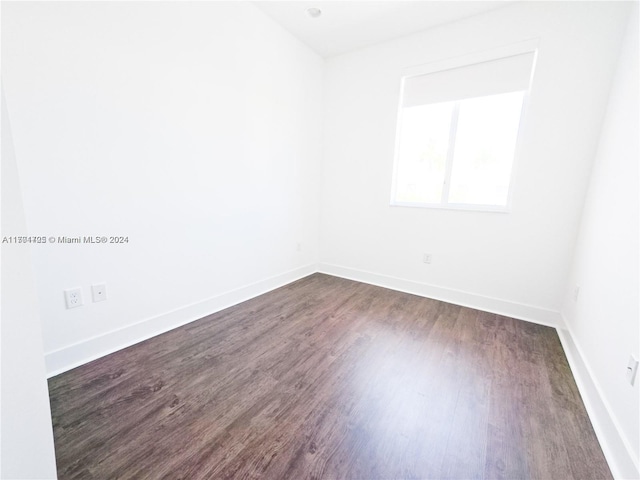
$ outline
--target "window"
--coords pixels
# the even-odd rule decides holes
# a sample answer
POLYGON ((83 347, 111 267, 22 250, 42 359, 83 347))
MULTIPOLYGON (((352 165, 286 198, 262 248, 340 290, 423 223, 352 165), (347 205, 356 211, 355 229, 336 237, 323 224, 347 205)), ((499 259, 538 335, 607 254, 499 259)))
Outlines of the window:
POLYGON ((408 75, 403 78, 400 109, 398 121, 394 173, 391 203, 395 205, 494 210, 505 210, 508 206, 512 173, 523 103, 528 90, 533 66, 534 52, 528 52, 462 66, 442 69, 419 75, 408 75))

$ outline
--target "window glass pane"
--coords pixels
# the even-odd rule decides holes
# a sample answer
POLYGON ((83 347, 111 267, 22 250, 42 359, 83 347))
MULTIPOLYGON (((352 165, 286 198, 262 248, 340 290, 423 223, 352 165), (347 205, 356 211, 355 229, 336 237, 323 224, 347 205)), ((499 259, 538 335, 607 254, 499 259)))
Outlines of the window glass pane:
POLYGON ((448 102, 439 104, 423 105, 402 109, 401 128, 397 162, 395 200, 399 202, 440 203, 441 199, 444 180, 451 119, 454 102, 448 102))
POLYGON ((524 91, 463 100, 460 103, 449 197, 449 203, 506 206, 517 137, 523 100, 524 91))

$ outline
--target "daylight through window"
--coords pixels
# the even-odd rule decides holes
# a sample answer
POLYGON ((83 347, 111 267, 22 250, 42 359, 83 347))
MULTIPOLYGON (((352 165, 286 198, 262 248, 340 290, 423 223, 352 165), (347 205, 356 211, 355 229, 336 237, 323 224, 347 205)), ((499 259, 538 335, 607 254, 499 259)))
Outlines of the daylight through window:
POLYGON ((533 63, 534 52, 431 73, 403 78, 403 89, 398 124, 392 199, 394 205, 504 210, 508 204, 515 151, 524 99, 529 87, 533 63))

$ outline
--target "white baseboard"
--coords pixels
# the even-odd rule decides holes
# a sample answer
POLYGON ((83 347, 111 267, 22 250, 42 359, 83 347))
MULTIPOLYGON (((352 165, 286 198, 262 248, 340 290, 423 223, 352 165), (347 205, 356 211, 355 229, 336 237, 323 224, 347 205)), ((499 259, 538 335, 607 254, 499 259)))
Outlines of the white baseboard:
POLYGON ((412 294, 501 315, 556 328, 564 327, 562 318, 559 312, 542 308, 484 296, 458 290, 450 289, 413 281, 366 271, 329 264, 319 264, 318 271, 327 274, 412 294))
POLYGON ((310 264, 216 296, 119 329, 108 332, 45 354, 45 360, 48 378, 54 376, 101 357, 135 344, 262 294, 314 273, 319 272, 430 298, 557 328, 564 327, 559 313, 550 310, 421 283, 379 274, 328 264, 310 264))
POLYGON ((613 475, 617 479, 640 479, 640 469, 637 456, 623 434, 615 418, 611 413, 611 408, 603 395, 599 384, 593 375, 578 346, 575 342, 569 329, 558 329, 558 334, 574 377, 595 432, 613 475))
POLYGON ((139 322, 44 354, 48 379, 49 378, 109 354, 171 330, 260 295, 307 276, 316 272, 316 264, 310 264, 210 298, 139 322))

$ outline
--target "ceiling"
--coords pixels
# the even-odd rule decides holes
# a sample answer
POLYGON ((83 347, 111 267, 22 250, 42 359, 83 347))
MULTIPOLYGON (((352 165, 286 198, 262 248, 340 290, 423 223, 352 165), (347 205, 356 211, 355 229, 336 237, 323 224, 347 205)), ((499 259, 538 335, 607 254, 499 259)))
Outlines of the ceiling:
POLYGON ((302 0, 298 1, 256 1, 254 4, 301 41, 323 57, 329 57, 416 32, 505 6, 512 2, 500 1, 402 1, 397 0, 377 1, 329 1, 325 0, 311 1, 302 0), (312 18, 305 13, 306 8, 315 7, 322 9, 321 17, 312 18))

